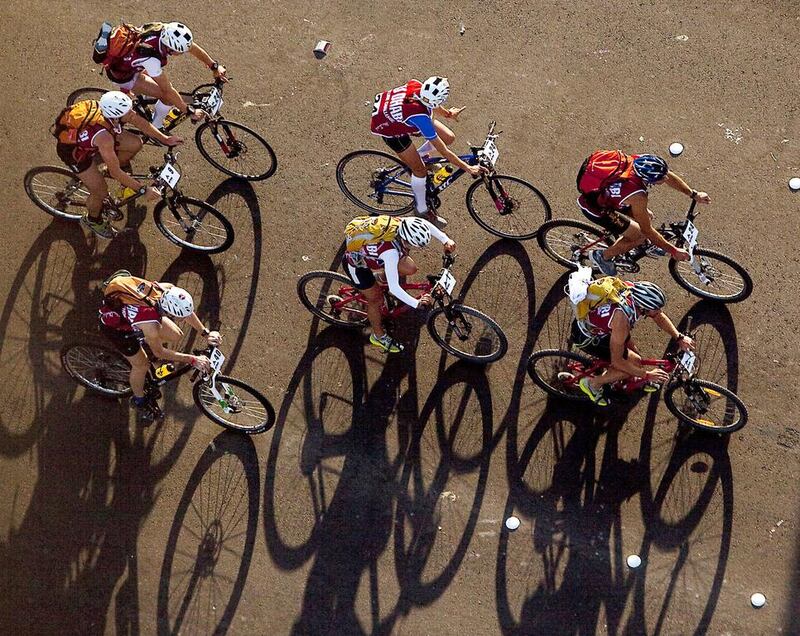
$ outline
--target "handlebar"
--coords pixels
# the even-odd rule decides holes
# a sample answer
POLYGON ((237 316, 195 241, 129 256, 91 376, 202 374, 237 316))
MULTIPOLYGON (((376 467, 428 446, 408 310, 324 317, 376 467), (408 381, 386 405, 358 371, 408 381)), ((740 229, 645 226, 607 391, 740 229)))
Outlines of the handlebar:
POLYGON ((451 267, 455 261, 455 256, 451 253, 445 253, 442 258, 443 267, 446 269, 451 267))

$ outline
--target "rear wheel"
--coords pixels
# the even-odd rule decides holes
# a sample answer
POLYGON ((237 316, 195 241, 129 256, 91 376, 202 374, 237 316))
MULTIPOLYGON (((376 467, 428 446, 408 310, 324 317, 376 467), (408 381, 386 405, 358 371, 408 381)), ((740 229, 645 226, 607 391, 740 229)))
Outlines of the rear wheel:
POLYGON ((70 376, 83 386, 97 393, 113 398, 128 396, 131 392, 129 383, 130 365, 125 357, 113 348, 96 344, 73 344, 63 348, 61 352, 61 360, 63 366, 70 376))
POLYGON ((105 89, 94 87, 83 87, 74 91, 67 97, 66 104, 67 106, 71 106, 80 101, 87 100, 99 100, 106 91, 107 93, 107 89, 105 89))
POLYGON ((304 275, 298 280, 297 289, 299 297, 304 306, 315 315, 328 323, 343 327, 362 328, 368 323, 366 311, 366 301, 363 295, 345 275, 328 271, 313 271, 304 275))
POLYGON ((669 410, 683 422, 700 430, 722 434, 729 434, 742 428, 747 423, 748 415, 747 408, 738 396, 726 388, 708 381, 697 379, 693 379, 685 383, 669 387, 664 394, 664 400, 669 410))
POLYGON ((694 257, 699 260, 701 267, 701 275, 697 274, 690 262, 671 259, 669 263, 669 271, 678 284, 691 293, 702 298, 730 303, 739 302, 749 297, 752 292, 753 286, 752 280, 745 268, 733 259, 723 254, 710 250, 699 248, 694 250, 694 257), (703 277, 709 282, 704 282, 699 276, 703 277))
POLYGON ((490 317, 472 307, 454 304, 447 309, 440 306, 430 312, 427 324, 430 335, 441 348, 462 360, 484 364, 493 362, 503 357, 508 349, 507 338, 500 326, 490 317))
POLYGON ((552 396, 562 399, 579 402, 583 401, 590 402, 588 396, 580 389, 579 380, 593 364, 591 358, 580 354, 562 350, 542 350, 533 353, 528 361, 527 370, 532 380, 541 388, 552 396))
POLYGON ((43 166, 30 169, 24 177, 24 186, 26 194, 40 208, 55 217, 70 220, 79 220, 84 214, 86 210, 86 200, 89 195, 89 191, 75 174, 65 168, 50 166, 43 166))
POLYGON ((229 248, 234 239, 234 229, 230 222, 215 208, 206 202, 181 196, 168 200, 162 200, 154 210, 154 220, 160 231, 174 244, 196 251, 207 253, 219 253, 229 248))
POLYGON ((412 211, 414 204, 414 197, 411 187, 411 174, 407 167, 395 157, 385 152, 366 150, 358 150, 345 155, 339 162, 336 169, 336 180, 341 190, 350 201, 361 208, 375 214, 401 215, 412 211))
POLYGON ((249 434, 261 433, 272 427, 275 421, 275 412, 269 401, 258 391, 244 382, 234 378, 218 375, 215 380, 214 388, 210 382, 196 382, 193 387, 193 397, 198 408, 211 420, 225 428, 249 434), (215 388, 219 395, 214 394, 215 388))
POLYGON ((198 148, 205 159, 223 173, 250 181, 257 181, 266 179, 274 173, 277 167, 276 155, 270 145, 260 134, 241 124, 223 119, 207 121, 196 130, 195 139, 198 148))
POLYGON ((578 221, 562 219, 549 220, 538 229, 537 242, 546 255, 559 264, 570 269, 577 269, 579 265, 591 266, 588 256, 593 249, 603 249, 609 245, 604 234, 597 228, 589 224, 578 221))
POLYGON ((527 240, 535 237, 542 223, 551 218, 551 208, 544 195, 529 183, 517 177, 496 174, 488 177, 488 185, 483 179, 477 180, 467 189, 466 200, 467 209, 475 221, 485 230, 499 237, 520 240, 527 240))

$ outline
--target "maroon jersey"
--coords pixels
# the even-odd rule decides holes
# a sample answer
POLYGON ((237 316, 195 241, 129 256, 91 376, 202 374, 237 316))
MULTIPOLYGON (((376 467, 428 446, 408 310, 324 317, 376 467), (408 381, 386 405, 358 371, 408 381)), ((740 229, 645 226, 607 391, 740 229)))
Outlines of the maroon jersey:
POLYGON ((365 243, 363 247, 359 250, 354 252, 346 252, 345 256, 348 263, 354 267, 368 268, 371 270, 379 270, 384 269, 384 265, 382 261, 382 257, 384 253, 390 250, 396 250, 401 258, 405 253, 399 241, 381 241, 376 243, 365 243))
MULTIPOLYGON (((579 207, 595 216, 601 216, 606 213, 613 210, 624 212, 629 212, 630 206, 626 201, 633 195, 640 193, 647 193, 648 188, 640 177, 632 173, 629 178, 613 182, 598 192, 581 195, 578 200, 579 207)), ((632 155, 633 160, 640 155, 632 155)))
POLYGON ((158 59, 162 67, 166 66, 169 58, 167 49, 160 44, 161 29, 153 31, 148 31, 142 36, 137 45, 129 54, 113 62, 106 70, 109 78, 115 83, 122 84, 131 80, 135 75, 143 70, 142 61, 152 58, 158 59))
POLYGON ((371 120, 371 130, 374 134, 386 137, 396 137, 406 135, 419 134, 418 128, 407 123, 408 119, 415 115, 430 115, 431 110, 415 98, 420 93, 421 83, 416 80, 410 80, 407 84, 376 95, 371 120))
POLYGON ((637 316, 631 296, 627 295, 622 298, 621 302, 617 303, 611 302, 604 303, 592 309, 584 319, 578 323, 582 332, 589 336, 603 336, 611 334, 611 322, 617 312, 622 312, 628 322, 631 329, 638 320, 644 316, 644 314, 637 316))

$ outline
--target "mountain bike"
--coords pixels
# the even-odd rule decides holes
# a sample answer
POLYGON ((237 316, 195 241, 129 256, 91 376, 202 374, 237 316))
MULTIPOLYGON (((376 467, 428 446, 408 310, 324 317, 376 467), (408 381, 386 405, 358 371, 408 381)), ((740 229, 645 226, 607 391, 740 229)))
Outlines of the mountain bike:
MULTIPOLYGON (((663 359, 641 359, 643 365, 662 369, 671 375, 664 390, 664 400, 667 407, 680 421, 702 431, 727 434, 737 431, 747 424, 748 414, 747 408, 738 396, 728 389, 715 383, 697 378, 699 363, 695 352, 668 353, 663 359)), ((560 399, 591 404, 589 397, 581 390, 579 383, 582 378, 598 375, 610 366, 610 362, 570 350, 549 349, 534 352, 529 359, 527 367, 529 375, 535 383, 549 394, 560 399)), ((630 377, 609 385, 606 394, 627 394, 646 389, 650 383, 644 377, 630 377)))
MULTIPOLYGON (((156 367, 152 362, 145 381, 145 394, 147 406, 155 420, 163 420, 164 413, 158 402, 162 396, 161 387, 191 372, 192 392, 195 405, 205 416, 222 427, 249 434, 261 433, 272 427, 275 421, 275 412, 269 401, 258 391, 243 381, 220 374, 225 357, 217 347, 211 346, 203 350, 195 350, 193 355, 207 355, 211 362, 211 372, 205 375, 190 365, 175 365, 168 363, 156 367)), ((68 374, 80 384, 95 393, 110 398, 123 398, 131 395, 129 381, 130 365, 125 357, 114 348, 99 344, 71 344, 61 350, 61 362, 68 374)))
MULTIPOLYGON (((692 259, 688 262, 670 259, 668 267, 671 275, 682 288, 699 297, 728 303, 744 301, 752 293, 753 283, 748 271, 732 258, 716 251, 697 247, 699 231, 694 222, 699 213, 695 211, 697 203, 693 200, 683 220, 660 225, 659 231, 665 239, 680 248, 687 246, 692 259)), ((599 227, 581 221, 558 219, 548 221, 539 228, 537 242, 546 255, 564 267, 576 269, 580 266, 594 267, 589 258, 590 251, 611 246, 618 236, 599 227)), ((619 273, 635 273, 640 271, 639 261, 646 256, 653 256, 653 245, 648 241, 613 259, 619 273)))
MULTIPOLYGON (((276 155, 267 141, 259 134, 243 124, 224 119, 220 113, 223 102, 223 82, 218 79, 213 83, 199 85, 192 92, 179 94, 196 109, 203 111, 205 120, 195 131, 195 142, 202 156, 217 169, 228 175, 251 181, 265 180, 274 173, 277 167, 276 155)), ((158 99, 143 95, 135 95, 133 99, 133 110, 148 121, 152 121, 153 107, 158 99)), ((107 91, 100 88, 87 87, 78 89, 67 97, 67 106, 86 99, 98 99, 107 91)), ((154 124, 166 134, 170 134, 179 125, 191 116, 181 113, 174 117, 174 110, 165 120, 162 126, 154 124)), ((161 145, 134 128, 132 132, 140 135, 147 144, 161 145)))
MULTIPOLYGON (((219 253, 229 248, 234 239, 234 228, 222 213, 205 201, 184 196, 176 186, 182 175, 176 166, 177 154, 173 148, 168 148, 161 167, 150 167, 148 174, 133 175, 138 181, 152 180, 155 188, 161 193, 162 199, 154 208, 154 221, 161 233, 178 246, 205 253, 219 253)), ((30 169, 24 179, 25 190, 30 199, 41 209, 58 218, 75 221, 79 221, 84 215, 89 191, 75 174, 66 168, 53 166, 41 166, 30 169)), ((119 198, 109 195, 105 200, 101 211, 102 217, 112 223, 124 219, 122 208, 145 195, 129 190, 119 198)))
MULTIPOLYGON (((494 170, 499 154, 495 141, 500 133, 495 133, 496 122, 491 122, 487 136, 482 146, 470 146, 470 154, 459 156, 466 164, 483 166, 489 171, 471 184, 466 193, 466 205, 470 215, 485 230, 499 237, 521 240, 534 238, 542 222, 551 218, 551 208, 543 194, 531 184, 517 177, 499 174, 494 170)), ((402 215, 414 210, 414 196, 411 186, 411 170, 396 157, 386 152, 370 150, 358 150, 345 155, 339 162, 336 169, 337 183, 347 198, 356 205, 374 214, 402 215)), ((463 169, 450 166, 441 158, 422 159, 433 175, 429 175, 427 182, 427 195, 428 209, 432 211, 441 207, 440 194, 466 173, 463 169)))
MULTIPOLYGON (((450 270, 455 258, 447 253, 443 258, 443 267, 438 275, 428 275, 425 282, 403 282, 401 287, 416 298, 427 293, 434 297, 435 307, 428 313, 427 328, 435 343, 449 353, 463 360, 479 363, 489 363, 499 359, 506 353, 508 346, 507 338, 500 326, 490 317, 477 310, 454 301, 452 293, 457 283, 450 270)), ((333 325, 359 329, 368 325, 366 296, 344 274, 328 271, 313 271, 301 276, 297 286, 298 294, 303 305, 316 316, 333 325)), ((394 298, 388 291, 388 286, 382 277, 376 278, 384 293, 383 317, 388 322, 409 311, 411 307, 394 298)))

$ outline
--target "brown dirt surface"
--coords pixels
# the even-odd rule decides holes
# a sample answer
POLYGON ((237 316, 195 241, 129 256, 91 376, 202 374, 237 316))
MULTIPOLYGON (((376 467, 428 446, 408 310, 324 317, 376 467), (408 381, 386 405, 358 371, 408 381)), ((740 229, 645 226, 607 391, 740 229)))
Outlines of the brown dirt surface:
MULTIPOLYGON (((797 327, 798 199, 785 184, 800 173, 797 70, 799 13, 789 2, 461 2, 452 4, 323 2, 114 3, 4 2, 1 73, 5 81, 1 184, 4 195, 0 328, 0 634, 750 634, 799 634, 798 471, 800 454, 797 327), (583 157, 600 146, 662 153, 677 139, 687 148, 670 166, 714 199, 698 221, 703 242, 745 263, 756 285, 751 299, 729 307, 697 302, 670 279, 665 260, 644 262, 644 275, 666 286, 672 319, 697 325, 704 376, 735 390, 750 408, 750 423, 728 439, 682 434, 660 396, 635 398, 601 413, 555 403, 528 379, 524 365, 532 350, 561 345, 571 315, 563 297, 564 273, 533 242, 501 243, 473 223, 464 206, 464 180, 445 193, 442 210, 460 250, 454 271, 468 302, 496 318, 510 338, 509 353, 486 370, 454 362, 410 322, 402 332, 408 351, 388 359, 369 347, 364 336, 319 324, 300 306, 294 286, 303 272, 335 266, 343 227, 358 212, 337 189, 334 167, 346 151, 383 147, 367 128, 374 93, 437 72, 451 78, 451 104, 468 106, 455 127, 458 151, 483 140, 489 119, 499 121, 500 170, 532 181, 547 195, 555 217, 578 218, 573 179, 583 157), (172 16, 189 23, 200 43, 232 74, 223 112, 263 133, 278 154, 278 174, 252 187, 231 182, 200 158, 186 123, 185 192, 214 202, 234 223, 237 235, 231 250, 211 258, 182 254, 157 231, 147 210, 133 211, 125 234, 99 246, 78 225, 52 219, 28 201, 21 183, 29 167, 57 162, 48 128, 71 90, 107 83, 90 61, 91 41, 104 17, 138 23, 172 16), (137 429, 127 404, 104 400, 75 385, 59 364, 61 346, 96 336, 94 298, 98 282, 118 267, 190 288, 206 320, 220 322, 234 374, 260 388, 279 415, 273 430, 250 439, 224 433, 195 410, 186 380, 166 390, 164 424, 137 429), (318 38, 334 42, 329 57, 318 61, 311 53, 318 38), (768 605, 755 611, 748 600, 758 590, 768 605), (502 524, 512 513, 522 521, 514 533, 502 524), (636 571, 625 566, 630 553, 644 560, 636 571)), ((210 77, 194 60, 176 59, 166 69, 177 86, 191 87, 210 77)), ((656 189, 651 206, 660 221, 686 209, 684 197, 656 189)), ((636 330, 643 349, 660 354, 667 340, 651 323, 636 330)), ((159 151, 147 146, 135 164, 158 163, 159 151)), ((431 250, 419 258, 422 269, 436 270, 438 256, 431 250)))

